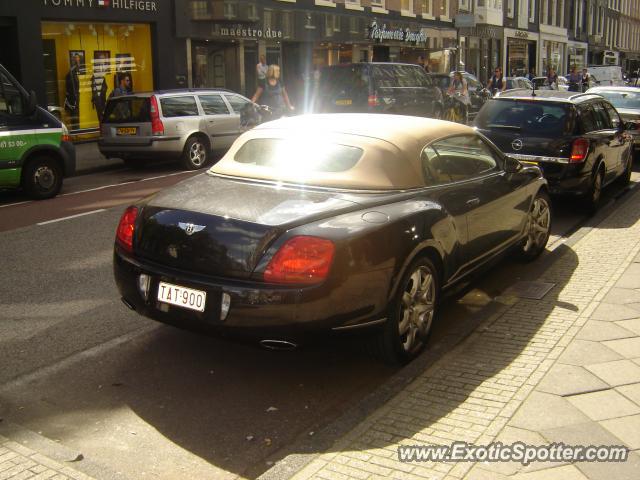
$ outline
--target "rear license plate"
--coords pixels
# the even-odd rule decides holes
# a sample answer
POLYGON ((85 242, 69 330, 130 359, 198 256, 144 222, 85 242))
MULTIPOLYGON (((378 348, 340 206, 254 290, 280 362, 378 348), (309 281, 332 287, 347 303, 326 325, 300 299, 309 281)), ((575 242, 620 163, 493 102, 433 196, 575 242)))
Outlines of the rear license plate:
POLYGON ((345 106, 352 105, 352 100, 350 99, 343 99, 341 100, 336 100, 335 103, 336 105, 341 106, 345 106))
POLYGON ((206 300, 206 292, 163 282, 159 282, 157 299, 162 302, 197 311, 204 312, 206 300))
POLYGON ((119 136, 133 136, 137 135, 137 127, 118 127, 116 130, 116 134, 119 136))

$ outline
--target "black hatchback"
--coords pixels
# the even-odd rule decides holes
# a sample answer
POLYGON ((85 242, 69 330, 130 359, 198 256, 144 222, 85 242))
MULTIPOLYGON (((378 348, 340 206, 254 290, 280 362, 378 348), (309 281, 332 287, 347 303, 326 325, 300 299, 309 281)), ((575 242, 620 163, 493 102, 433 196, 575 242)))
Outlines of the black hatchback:
POLYGON ((628 183, 631 175, 633 146, 631 137, 625 130, 625 125, 615 108, 601 96, 589 94, 577 94, 573 92, 551 91, 512 90, 502 93, 499 97, 489 100, 480 111, 474 122, 475 127, 493 141, 503 152, 521 161, 538 165, 548 181, 551 194, 570 194, 582 196, 588 209, 593 210, 598 206, 602 187, 618 179, 622 183, 628 183))
POLYGON ((443 110, 442 95, 438 88, 427 75, 422 67, 413 64, 393 63, 353 63, 325 67, 320 71, 320 75, 312 104, 314 113, 384 113, 436 118, 441 118, 443 110))

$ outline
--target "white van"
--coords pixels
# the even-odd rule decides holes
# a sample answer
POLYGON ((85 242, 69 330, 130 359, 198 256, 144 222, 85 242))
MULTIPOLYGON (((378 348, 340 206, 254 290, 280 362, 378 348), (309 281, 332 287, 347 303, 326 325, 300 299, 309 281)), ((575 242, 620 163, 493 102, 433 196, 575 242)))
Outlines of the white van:
POLYGON ((593 65, 588 67, 588 72, 591 77, 591 83, 595 82, 599 86, 625 86, 622 73, 622 67, 613 65, 593 65))

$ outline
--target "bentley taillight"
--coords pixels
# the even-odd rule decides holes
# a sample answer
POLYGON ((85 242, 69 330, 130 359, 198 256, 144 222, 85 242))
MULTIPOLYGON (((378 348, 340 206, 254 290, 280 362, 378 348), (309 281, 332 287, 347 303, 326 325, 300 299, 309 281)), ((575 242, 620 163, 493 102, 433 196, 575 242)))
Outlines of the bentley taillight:
POLYGON ((116 239, 117 243, 126 251, 131 253, 133 250, 133 237, 135 229, 135 224, 138 213, 138 208, 131 206, 126 209, 121 218, 118 227, 117 226, 116 239))
POLYGON ((325 280, 329 273, 333 260, 335 249, 334 243, 329 240, 311 236, 297 236, 290 239, 278 250, 269 263, 264 273, 264 280, 270 283, 310 285, 320 283, 325 280))

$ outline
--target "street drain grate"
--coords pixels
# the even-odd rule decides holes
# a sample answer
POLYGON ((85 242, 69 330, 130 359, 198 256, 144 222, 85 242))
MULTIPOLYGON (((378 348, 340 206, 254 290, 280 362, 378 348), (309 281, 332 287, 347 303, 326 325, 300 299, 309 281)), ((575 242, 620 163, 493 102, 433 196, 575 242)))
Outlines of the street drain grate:
POLYGON ((554 283, 535 281, 519 281, 507 289, 503 294, 503 296, 509 296, 509 295, 521 298, 541 300, 556 284, 554 283))

